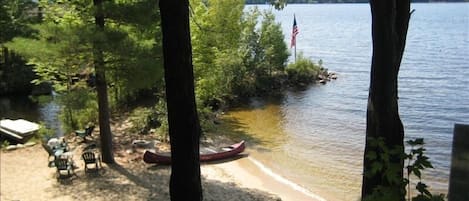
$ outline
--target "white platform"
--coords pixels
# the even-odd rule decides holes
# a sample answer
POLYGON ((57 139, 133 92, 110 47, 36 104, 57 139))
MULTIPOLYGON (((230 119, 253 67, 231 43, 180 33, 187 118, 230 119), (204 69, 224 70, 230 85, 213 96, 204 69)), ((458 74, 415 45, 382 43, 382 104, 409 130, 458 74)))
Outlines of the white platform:
POLYGON ((2 119, 4 120, 0 120, 0 133, 13 138, 21 141, 25 138, 29 136, 34 134, 38 129, 39 131, 39 124, 34 123, 23 119, 14 120, 6 119, 2 119))

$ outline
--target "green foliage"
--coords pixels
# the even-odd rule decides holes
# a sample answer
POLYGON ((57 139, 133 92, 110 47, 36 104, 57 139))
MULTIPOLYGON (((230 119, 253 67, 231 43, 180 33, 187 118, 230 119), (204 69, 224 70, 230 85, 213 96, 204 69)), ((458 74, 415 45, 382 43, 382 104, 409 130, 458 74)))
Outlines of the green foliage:
POLYGON ((37 135, 35 135, 35 139, 33 140, 40 140, 42 141, 46 139, 50 139, 54 134, 55 133, 53 129, 47 127, 44 122, 39 122, 39 130, 37 131, 37 135))
POLYGON ((43 21, 39 24, 29 27, 37 31, 33 37, 16 38, 6 45, 26 58, 34 68, 34 73, 39 76, 33 83, 51 83, 55 91, 60 94, 60 103, 63 107, 61 118, 67 131, 82 127, 89 122, 96 122, 97 116, 97 105, 93 86, 94 68, 93 45, 99 42, 103 51, 106 66, 107 82, 111 88, 110 93, 114 98, 112 103, 116 105, 133 97, 141 90, 151 89, 161 83, 162 77, 161 34, 159 28, 159 11, 157 7, 157 2, 148 0, 132 1, 134 0, 105 1, 103 8, 106 18, 106 22, 104 31, 98 31, 94 22, 95 9, 92 1, 88 0, 66 1, 56 1, 40 0, 39 4, 43 11, 43 21))
POLYGON ((3 149, 6 149, 10 144, 10 142, 6 140, 4 140, 1 145, 2 150, 3 149))
POLYGON ((211 104, 215 102, 220 104, 235 99, 250 97, 272 91, 275 87, 280 85, 280 79, 284 74, 285 65, 289 55, 280 24, 275 22, 274 15, 270 12, 261 13, 256 7, 248 12, 243 12, 244 3, 240 0, 219 1, 215 0, 202 1, 198 0, 190 0, 192 13, 191 20, 191 26, 194 69, 195 73, 196 93, 200 108, 208 106, 217 109, 211 104))
POLYGON ((401 200, 399 195, 401 194, 393 188, 385 187, 383 186, 379 186, 375 188, 372 194, 366 197, 363 201, 392 201, 401 200))
POLYGON ((225 1, 211 0, 206 1, 190 0, 192 10, 191 23, 191 30, 193 53, 193 60, 195 77, 196 93, 197 99, 205 105, 214 100, 221 100, 225 97, 231 94, 232 69, 237 67, 240 63, 237 53, 239 46, 239 40, 241 28, 240 19, 242 15, 244 5, 242 0, 229 0, 225 1))
POLYGON ((258 68, 264 72, 261 73, 267 74, 271 76, 273 72, 283 72, 287 60, 289 56, 286 45, 284 41, 284 36, 281 28, 281 24, 275 22, 275 15, 271 12, 264 12, 263 15, 263 20, 261 24, 260 34, 259 41, 260 48, 263 50, 263 54, 261 58, 262 63, 258 68))
POLYGON ((82 88, 84 89, 78 89, 65 93, 61 94, 58 98, 58 103, 63 106, 61 112, 59 116, 61 120, 64 130, 68 132, 86 127, 88 123, 93 122, 97 122, 98 114, 98 106, 96 98, 96 93, 92 91, 82 88))
POLYGON ((131 112, 129 119, 133 126, 132 127, 130 131, 132 132, 136 132, 140 134, 143 134, 149 131, 148 127, 153 114, 152 108, 140 107, 138 107, 131 112))
POLYGON ((157 117, 157 121, 158 121, 160 125, 157 130, 156 133, 157 139, 164 142, 168 142, 169 140, 169 128, 167 114, 167 105, 165 100, 161 99, 158 101, 154 108, 154 110, 156 113, 157 117))
POLYGON ((404 149, 401 147, 395 147, 392 149, 390 149, 385 145, 384 138, 381 137, 377 138, 370 138, 369 140, 370 146, 372 151, 370 151, 364 156, 371 161, 371 172, 367 172, 364 176, 370 177, 374 175, 383 173, 384 172, 383 176, 383 180, 385 180, 387 184, 391 185, 397 185, 402 181, 399 179, 400 171, 400 166, 395 164, 391 162, 391 157, 396 156, 403 155, 399 153, 404 149))
POLYGON ((208 107, 199 107, 198 110, 198 115, 201 128, 203 132, 209 132, 214 130, 215 128, 214 120, 216 119, 216 116, 212 109, 208 107))
POLYGON ((407 170, 407 177, 404 181, 408 184, 408 196, 410 201, 410 191, 411 193, 410 186, 411 186, 410 177, 411 175, 415 175, 419 180, 415 187, 419 194, 411 198, 412 201, 444 201, 444 195, 442 194, 438 195, 434 195, 428 191, 428 186, 424 183, 422 183, 422 171, 428 168, 434 168, 426 155, 425 157, 424 138, 418 138, 414 140, 409 140, 405 142, 410 146, 409 154, 406 154, 406 158, 408 161, 406 168, 407 170))
POLYGON ((34 35, 34 30, 29 27, 28 24, 35 23, 37 22, 38 18, 35 14, 38 4, 30 0, 2 0, 0 3, 0 94, 13 93, 29 93, 32 86, 30 81, 34 79, 34 74, 32 71, 32 66, 26 64, 25 60, 14 52, 9 50, 5 45, 5 43, 9 42, 15 37, 23 36, 24 37, 34 35))
POLYGON ((404 193, 405 189, 400 188, 404 182, 402 176, 402 171, 401 167, 399 163, 395 163, 396 158, 404 158, 403 147, 399 146, 391 148, 387 146, 383 137, 373 138, 375 137, 368 137, 367 140, 370 146, 370 151, 364 156, 371 164, 371 171, 365 172, 365 177, 373 177, 379 175, 381 183, 374 189, 372 194, 365 197, 363 200, 367 201, 386 200, 401 200, 401 196, 406 193, 404 193))
POLYGON ((302 53, 301 53, 299 54, 298 54, 296 62, 294 63, 289 64, 286 69, 289 78, 289 82, 298 84, 299 83, 310 83, 316 80, 320 72, 321 72, 322 66, 318 64, 316 64, 311 60, 305 57, 304 57, 302 53))
POLYGON ((28 27, 27 24, 36 22, 38 18, 34 16, 34 12, 37 8, 37 3, 31 0, 2 0, 0 3, 0 45, 10 40, 15 37, 20 36, 27 36, 33 33, 33 30, 28 27))
POLYGON ((165 142, 169 141, 169 129, 167 117, 167 112, 166 103, 162 98, 152 107, 139 107, 134 109, 131 113, 129 119, 133 126, 130 130, 132 132, 136 132, 140 134, 148 134, 151 130, 155 130, 156 138, 161 141, 165 142))
POLYGON ((428 186, 421 181, 422 173, 424 169, 433 167, 425 154, 425 149, 423 148, 424 142, 423 138, 419 138, 407 141, 407 144, 411 146, 409 153, 405 153, 402 147, 394 147, 393 149, 389 149, 385 143, 384 138, 380 137, 378 138, 369 138, 370 148, 375 151, 370 151, 364 156, 371 161, 371 172, 366 173, 365 176, 368 177, 378 174, 382 175, 383 185, 379 185, 374 189, 372 194, 364 198, 365 201, 388 200, 401 200, 401 192, 397 188, 393 188, 393 186, 397 186, 402 183, 406 184, 408 188, 407 192, 409 201, 444 201, 444 194, 432 195, 428 190, 428 186), (408 164, 406 167, 407 171, 407 178, 402 178, 400 172, 402 171, 399 164, 393 164, 389 158, 397 156, 407 160, 408 164), (415 187, 419 194, 411 198, 410 193, 410 179, 411 175, 415 175, 419 180, 415 187))

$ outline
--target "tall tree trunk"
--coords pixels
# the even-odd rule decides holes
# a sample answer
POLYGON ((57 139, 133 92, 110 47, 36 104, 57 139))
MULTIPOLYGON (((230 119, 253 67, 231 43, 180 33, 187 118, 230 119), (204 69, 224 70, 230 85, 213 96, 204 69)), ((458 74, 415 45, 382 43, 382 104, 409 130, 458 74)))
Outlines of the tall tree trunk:
POLYGON ((170 195, 172 201, 202 200, 202 192, 200 171, 199 150, 199 140, 201 131, 196 108, 194 88, 194 82, 189 21, 189 7, 188 0, 163 0, 159 2, 161 17, 161 24, 163 36, 163 47, 166 91, 169 129, 172 159, 172 171, 170 181, 170 195))
POLYGON ((362 192, 362 199, 372 194, 376 187, 381 186, 389 189, 396 194, 400 200, 405 200, 405 185, 402 181, 403 176, 404 158, 399 154, 404 152, 404 129, 399 115, 398 106, 398 74, 404 50, 407 32, 410 16, 410 0, 371 0, 370 3, 372 15, 372 27, 373 49, 370 84, 367 114, 366 141, 364 162, 362 192), (383 138, 385 146, 390 149, 398 148, 400 153, 390 155, 390 164, 395 166, 398 182, 389 181, 385 176, 386 172, 390 170, 385 168, 373 174, 372 169, 373 160, 366 156, 371 152, 380 152, 376 146, 371 146, 371 141, 380 137, 383 138))
MULTIPOLYGON (((108 163, 114 163, 112 135, 110 127, 110 120, 108 99, 106 78, 105 75, 105 70, 104 57, 102 47, 103 40, 99 36, 95 39, 94 46, 94 61, 96 77, 96 86, 98 99, 99 115, 99 121, 100 135, 102 158, 103 162, 108 163)), ((97 32, 97 34, 103 34, 104 30, 104 26, 105 22, 102 7, 102 0, 93 0, 94 5, 96 9, 95 17, 95 21, 97 32)))

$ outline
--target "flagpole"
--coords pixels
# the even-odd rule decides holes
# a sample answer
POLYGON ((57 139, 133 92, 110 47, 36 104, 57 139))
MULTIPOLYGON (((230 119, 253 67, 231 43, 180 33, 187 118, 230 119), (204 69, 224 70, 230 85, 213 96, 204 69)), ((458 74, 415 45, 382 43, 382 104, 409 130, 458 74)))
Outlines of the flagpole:
POLYGON ((294 49, 294 53, 295 61, 296 64, 297 59, 297 55, 296 52, 297 54, 296 50, 297 48, 295 43, 294 49))
MULTIPOLYGON (((296 52, 297 54, 296 49, 297 49, 296 45, 297 47, 296 42, 296 33, 295 36, 295 41, 294 50, 295 64, 297 60, 296 52)), ((296 23, 296 17, 294 13, 294 26, 297 26, 296 23)), ((295 29, 296 27, 293 28, 295 29)))

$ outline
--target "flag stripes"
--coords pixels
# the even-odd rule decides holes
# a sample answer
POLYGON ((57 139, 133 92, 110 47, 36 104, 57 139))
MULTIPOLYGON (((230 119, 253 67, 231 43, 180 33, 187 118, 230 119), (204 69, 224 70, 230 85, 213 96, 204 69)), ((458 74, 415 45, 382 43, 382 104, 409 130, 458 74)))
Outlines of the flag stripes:
POLYGON ((296 48, 296 36, 297 36, 299 32, 298 27, 296 21, 296 17, 294 16, 293 26, 292 30, 291 43, 291 48, 295 46, 296 48))

